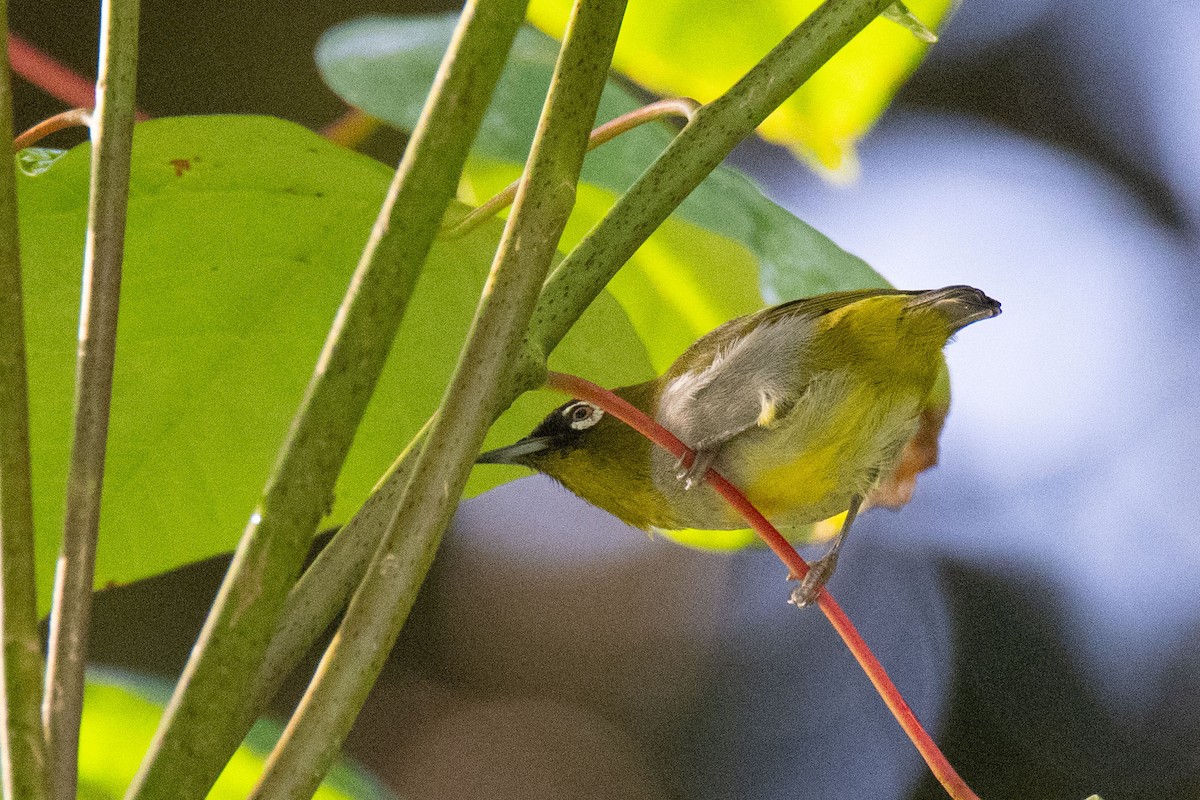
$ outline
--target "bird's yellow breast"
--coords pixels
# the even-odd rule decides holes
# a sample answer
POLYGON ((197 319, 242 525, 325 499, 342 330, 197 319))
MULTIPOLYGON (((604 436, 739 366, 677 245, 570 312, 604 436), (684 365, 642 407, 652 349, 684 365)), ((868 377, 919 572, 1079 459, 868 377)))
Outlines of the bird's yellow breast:
POLYGON ((767 516, 784 524, 808 524, 845 510, 854 495, 866 493, 876 481, 892 465, 916 427, 924 387, 895 387, 881 396, 867 384, 856 380, 835 405, 811 412, 800 408, 796 419, 784 421, 793 429, 776 431, 775 435, 737 454, 749 468, 744 472, 743 485, 750 501, 767 516))

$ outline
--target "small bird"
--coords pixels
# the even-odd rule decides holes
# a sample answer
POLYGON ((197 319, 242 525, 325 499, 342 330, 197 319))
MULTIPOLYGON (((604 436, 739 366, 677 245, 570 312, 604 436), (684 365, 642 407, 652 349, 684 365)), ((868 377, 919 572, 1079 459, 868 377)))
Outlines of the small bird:
POLYGON ((477 463, 520 464, 549 475, 577 495, 639 529, 743 529, 747 524, 703 479, 711 467, 741 489, 751 503, 778 527, 808 525, 846 512, 840 531, 791 597, 798 606, 812 602, 835 569, 839 550, 866 498, 895 467, 907 442, 914 436, 943 363, 940 352, 951 336, 968 324, 1000 314, 1000 304, 977 289, 961 285, 926 291, 875 289, 831 293, 788 302, 725 323, 695 342, 659 378, 613 391, 672 432, 694 452, 694 458, 678 460, 590 402, 574 399, 553 410, 529 435, 514 444, 481 454, 477 463))

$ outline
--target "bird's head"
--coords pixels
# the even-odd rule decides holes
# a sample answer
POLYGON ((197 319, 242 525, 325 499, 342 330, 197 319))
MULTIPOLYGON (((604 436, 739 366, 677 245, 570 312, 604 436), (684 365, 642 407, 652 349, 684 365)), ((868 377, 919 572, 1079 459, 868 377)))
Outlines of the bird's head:
POLYGON ((565 403, 550 413, 529 435, 510 445, 482 453, 476 463, 518 464, 552 475, 562 466, 598 454, 607 449, 605 431, 610 430, 614 421, 607 418, 603 410, 587 401, 575 399, 565 403))
MULTIPOLYGON (((585 500, 608 511, 631 525, 644 528, 671 522, 661 494, 655 487, 651 474, 650 443, 633 429, 588 401, 573 399, 551 411, 529 435, 510 445, 480 454, 476 463, 513 464, 525 466, 548 475, 585 500)), ((655 387, 650 383, 615 390, 643 410, 649 407, 655 387)))

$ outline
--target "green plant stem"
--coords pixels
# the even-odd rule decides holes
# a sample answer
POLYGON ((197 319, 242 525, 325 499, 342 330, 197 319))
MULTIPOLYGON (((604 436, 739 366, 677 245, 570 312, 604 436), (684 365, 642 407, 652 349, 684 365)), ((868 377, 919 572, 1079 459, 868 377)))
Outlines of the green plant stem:
POLYGON ((467 5, 334 324, 270 480, 242 538, 217 599, 169 705, 148 754, 127 795, 138 798, 203 798, 243 736, 237 725, 284 602, 305 560, 316 525, 330 504, 335 482, 384 364, 419 273, 458 178, 523 14, 524 3, 513 0, 478 0, 467 5))
MULTIPOLYGON (((281 681, 319 637, 340 610, 367 562, 366 554, 383 533, 385 504, 377 504, 374 496, 335 537, 294 588, 277 637, 260 678, 259 708, 263 708, 281 681)), ((548 354, 591 301, 596 293, 621 264, 593 246, 587 257, 573 252, 565 263, 576 265, 571 270, 557 270, 539 301, 530 335, 536 346, 548 354), (584 266, 608 271, 601 281, 582 273, 584 266)), ((883 3, 872 0, 857 0, 849 5, 841 2, 834 18, 804 22, 805 38, 828 37, 813 47, 827 58, 841 47, 869 21, 872 10, 883 3)), ((767 54, 775 68, 793 77, 812 74, 820 65, 799 47, 791 46, 783 57, 767 54)), ((663 183, 659 187, 643 179, 639 182, 640 204, 667 203, 666 196, 682 198, 673 175, 655 173, 663 183)), ((375 492, 399 498, 408 473, 396 467, 375 492)), ((523 392, 533 387, 515 378, 509 381, 502 407, 506 407, 523 392)), ((743 125, 723 139, 729 149, 754 130, 743 125)), ((741 115, 747 119, 767 116, 760 99, 753 102, 744 98, 739 103, 752 105, 752 112, 741 115)), ((687 158, 681 151, 671 151, 676 168, 687 158)), ((409 446, 409 457, 401 461, 410 467, 417 451, 409 446)), ((730 90, 730 94, 742 93, 745 79, 730 90)), ((754 82, 764 80, 758 67, 754 69, 754 82)), ((617 230, 623 238, 630 235, 622 224, 617 230)), ((634 249, 640 241, 624 245, 634 249)), ((631 213, 625 205, 623 215, 631 213)))
MULTIPOLYGON (((0 140, 0 593, 0 630, 3 636, 0 676, 3 680, 0 737, 4 799, 46 800, 50 797, 47 755, 39 708, 42 694, 42 644, 37 625, 34 557, 34 536, 27 373, 22 282, 19 246, 15 166, 10 143, 5 133, 0 140)), ((0 42, 0 131, 12 130, 12 93, 6 42, 0 42)), ((7 3, 0 0, 0 28, 7 29, 7 3)))
POLYGON ((531 326, 531 338, 548 354, 576 321, 581 309, 591 302, 623 265, 699 183, 776 108, 792 95, 810 76, 890 4, 891 0, 827 0, 722 96, 702 107, 661 155, 555 269, 548 282, 531 326))
POLYGON ((513 213, 508 222, 468 340, 400 504, 328 650, 306 694, 269 760, 254 798, 308 798, 334 759, 406 618, 493 418, 498 414, 507 395, 506 379, 522 367, 540 369, 540 364, 521 363, 525 332, 571 210, 588 137, 606 79, 626 0, 586 0, 575 5, 513 213))
POLYGON ((82 713, 84 681, 113 377, 134 121, 139 0, 107 0, 102 4, 96 107, 92 120, 92 150, 87 234, 84 256, 74 410, 74 432, 68 473, 63 540, 58 559, 50 620, 50 638, 43 714, 49 750, 54 796, 63 800, 76 797, 79 726, 82 713))
POLYGON ((252 693, 241 706, 230 709, 230 738, 240 741, 267 707, 282 683, 346 605, 361 580, 402 496, 412 469, 432 422, 432 417, 422 428, 351 520, 338 531, 290 591, 280 614, 278 626, 264 657, 252 693))
POLYGON ((278 627, 265 656, 255 685, 254 698, 241 721, 243 733, 248 732, 256 719, 265 709, 281 684, 328 626, 345 607, 362 578, 402 496, 413 466, 433 422, 432 417, 420 430, 351 520, 338 531, 305 572, 288 595, 278 627))
MULTIPOLYGON (((954 800, 980 800, 957 773, 926 731, 844 611, 827 590, 822 588, 818 597, 818 605, 846 645, 938 780, 954 800)), ((593 403, 627 424, 677 458, 694 455, 681 441, 647 415, 615 394, 581 378, 551 371, 547 376, 547 386, 593 403)), ((809 566, 795 549, 737 488, 715 470, 710 468, 705 478, 743 517, 788 568, 791 577, 802 578, 809 572, 809 566)))
MULTIPOLYGON (((412 467, 432 420, 430 419, 396 461, 358 512, 333 538, 295 585, 280 616, 280 623, 261 668, 255 702, 256 716, 264 709, 283 679, 316 641, 320 634, 344 607, 365 569, 395 506, 399 502, 412 467)), ((671 98, 653 103, 610 121, 592 131, 588 141, 588 151, 644 123, 672 115, 690 118, 697 108, 696 102, 686 98, 671 98)), ((520 184, 519 180, 440 234, 448 239, 461 236, 512 203, 520 184)), ((502 406, 506 407, 523 392, 536 387, 509 382, 508 392, 502 406)), ((252 717, 245 722, 246 731, 253 721, 252 717)))

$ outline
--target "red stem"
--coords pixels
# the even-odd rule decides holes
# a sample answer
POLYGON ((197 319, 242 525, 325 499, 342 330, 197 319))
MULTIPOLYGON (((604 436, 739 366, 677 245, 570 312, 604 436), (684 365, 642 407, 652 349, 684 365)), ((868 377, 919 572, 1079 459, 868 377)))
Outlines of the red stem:
MULTIPOLYGON (((69 106, 90 108, 95 105, 96 97, 94 82, 80 75, 51 56, 15 34, 8 32, 8 47, 12 71, 30 83, 69 106)), ((135 110, 135 120, 142 121, 149 119, 148 115, 135 110)))
POLYGON ((13 150, 17 151, 32 146, 42 139, 56 132, 72 127, 90 127, 92 108, 75 108, 60 113, 38 123, 15 138, 13 142, 13 150))
MULTIPOLYGON (((822 588, 818 598, 818 605, 847 646, 937 779, 953 800, 980 800, 957 773, 916 717, 912 710, 845 613, 826 589, 822 588)), ((686 445, 648 416, 615 394, 579 377, 551 371, 547 373, 547 384, 550 388, 592 403, 621 420, 678 458, 690 453, 686 445)), ((710 469, 705 478, 748 522, 796 578, 801 578, 808 573, 808 565, 792 546, 740 491, 714 470, 710 469)))
POLYGON ((355 108, 349 108, 341 117, 325 126, 319 133, 323 137, 348 149, 354 149, 382 125, 380 121, 355 108))

